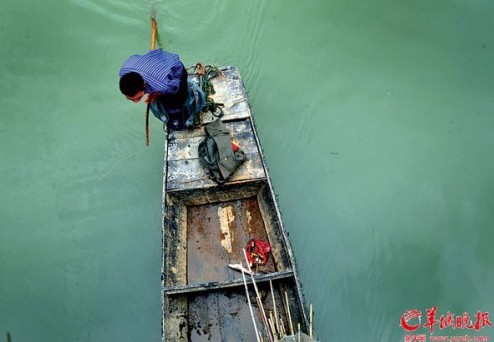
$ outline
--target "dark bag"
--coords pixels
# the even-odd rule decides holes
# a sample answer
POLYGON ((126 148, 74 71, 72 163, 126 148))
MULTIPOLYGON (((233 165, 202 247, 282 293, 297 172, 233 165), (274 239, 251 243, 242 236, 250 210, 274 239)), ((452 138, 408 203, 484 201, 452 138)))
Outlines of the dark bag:
POLYGON ((243 151, 239 150, 234 153, 231 143, 230 133, 222 121, 218 119, 205 126, 206 138, 199 143, 198 152, 201 163, 208 169, 210 178, 220 184, 223 184, 245 160, 245 155, 243 151))

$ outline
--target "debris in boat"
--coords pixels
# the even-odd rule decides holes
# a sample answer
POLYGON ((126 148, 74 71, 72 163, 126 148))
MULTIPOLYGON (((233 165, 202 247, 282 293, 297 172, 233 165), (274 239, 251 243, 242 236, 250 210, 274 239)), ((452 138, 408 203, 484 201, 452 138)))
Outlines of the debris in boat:
POLYGON ((233 213, 233 209, 232 206, 221 207, 220 205, 217 210, 220 223, 221 237, 221 244, 229 254, 232 252, 232 244, 234 240, 234 236, 232 231, 230 229, 231 223, 234 221, 235 217, 233 213))
POLYGON ((252 275, 255 273, 251 271, 250 271, 246 268, 241 265, 243 264, 229 264, 228 266, 233 269, 238 271, 252 275))
POLYGON ((207 171, 211 179, 220 184, 224 184, 233 174, 237 169, 245 160, 245 153, 236 145, 232 143, 230 133, 228 129, 219 118, 205 126, 206 136, 198 145, 198 153, 200 162, 207 171))
POLYGON ((231 144, 233 152, 237 152, 240 148, 240 146, 238 142, 233 139, 231 140, 231 144))
POLYGON ((256 268, 258 266, 263 266, 267 263, 271 249, 271 245, 267 242, 257 239, 251 239, 248 243, 246 248, 247 252, 247 257, 250 267, 256 268))

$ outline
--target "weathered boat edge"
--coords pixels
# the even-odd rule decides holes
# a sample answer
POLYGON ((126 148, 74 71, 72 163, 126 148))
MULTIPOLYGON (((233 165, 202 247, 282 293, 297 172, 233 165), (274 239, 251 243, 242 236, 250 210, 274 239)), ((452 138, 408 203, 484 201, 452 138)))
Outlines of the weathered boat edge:
MULTIPOLYGON (((294 255, 289 237, 284 225, 281 212, 278 201, 278 198, 274 189, 269 172, 268 166, 260 140, 258 135, 254 117, 252 114, 250 119, 256 140, 264 167, 266 175, 266 179, 268 183, 270 191, 274 200, 274 204, 283 236, 283 238, 292 266, 292 270, 293 274, 296 284, 299 300, 302 306, 302 312, 304 320, 305 326, 309 327, 309 320, 307 316, 307 307, 304 294, 303 293, 303 287, 299 277, 298 268, 295 255, 294 255)), ((251 107, 249 99, 247 97, 249 107, 251 107)), ((243 78, 242 81, 243 84, 243 78)))
POLYGON ((165 242, 164 238, 165 234, 165 226, 166 204, 166 191, 167 169, 168 143, 168 135, 165 131, 164 138, 164 148, 163 171, 162 194, 162 206, 161 229, 161 268, 160 272, 161 280, 161 287, 160 291, 161 301, 161 341, 164 342, 165 340, 164 326, 165 324, 164 319, 165 301, 164 266, 165 268, 164 262, 165 242))

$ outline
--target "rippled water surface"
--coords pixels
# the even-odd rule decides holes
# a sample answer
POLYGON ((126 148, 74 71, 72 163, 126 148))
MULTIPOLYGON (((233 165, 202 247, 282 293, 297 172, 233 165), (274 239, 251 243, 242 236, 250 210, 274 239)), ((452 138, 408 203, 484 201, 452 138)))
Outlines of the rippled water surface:
MULTIPOLYGON (((338 0, 163 1, 143 2, 127 0, 3 1, 0 13, 0 192, 0 341, 9 331, 12 341, 160 341, 160 232, 163 143, 161 125, 154 118, 151 125, 151 147, 144 147, 144 107, 124 100, 117 89, 118 69, 129 54, 144 53, 149 47, 149 13, 156 10, 163 47, 180 54, 186 66, 199 61, 221 65, 237 65, 242 73, 285 222, 292 241, 308 303, 314 303, 316 332, 322 341, 403 341, 405 334, 398 321, 406 309, 422 310, 438 305, 438 314, 494 312, 494 253, 494 132, 494 2, 487 0, 346 1, 338 0)), ((473 335, 472 331, 444 330, 439 335, 473 335)), ((494 328, 487 327, 475 334, 494 337, 494 328)))

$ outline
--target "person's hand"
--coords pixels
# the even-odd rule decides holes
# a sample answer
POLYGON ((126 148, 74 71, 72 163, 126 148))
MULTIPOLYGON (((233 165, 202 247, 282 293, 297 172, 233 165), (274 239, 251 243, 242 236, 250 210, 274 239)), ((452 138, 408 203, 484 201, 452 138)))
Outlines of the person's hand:
POLYGON ((151 95, 150 93, 146 99, 145 98, 145 103, 153 104, 156 100, 158 96, 158 93, 151 93, 151 95))

